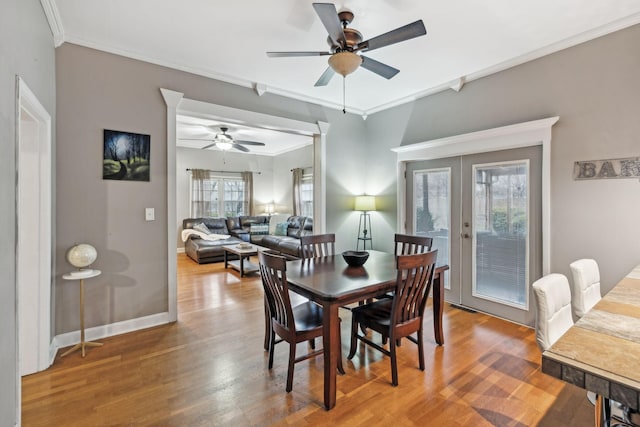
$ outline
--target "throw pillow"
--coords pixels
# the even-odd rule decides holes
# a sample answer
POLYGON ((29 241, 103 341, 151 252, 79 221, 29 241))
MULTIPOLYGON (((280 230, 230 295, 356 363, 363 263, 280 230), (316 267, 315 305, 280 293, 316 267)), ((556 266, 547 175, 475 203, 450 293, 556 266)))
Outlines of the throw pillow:
POLYGON ((291 214, 274 214, 269 217, 269 233, 270 235, 274 235, 276 234, 275 229, 277 224, 282 222, 286 222, 290 215, 291 214))
POLYGON ((282 223, 280 223, 276 224, 275 235, 278 236, 285 236, 287 235, 288 225, 290 225, 286 222, 282 223))
POLYGON ((192 228, 197 231, 204 233, 208 235, 212 233, 211 232, 207 226, 203 223, 196 223, 192 228))
POLYGON ((267 224, 250 224, 250 234, 253 235, 267 235, 269 231, 269 225, 267 224))

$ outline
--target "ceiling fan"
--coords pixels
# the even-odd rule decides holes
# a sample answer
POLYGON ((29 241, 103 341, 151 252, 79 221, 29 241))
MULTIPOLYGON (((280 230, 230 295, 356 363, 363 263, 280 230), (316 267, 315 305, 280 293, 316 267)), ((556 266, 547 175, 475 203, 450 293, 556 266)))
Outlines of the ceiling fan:
POLYGON ((201 148, 206 149, 216 146, 219 150, 226 151, 232 148, 245 152, 251 152, 245 145, 256 146, 265 146, 265 143, 260 142, 241 140, 234 140, 231 135, 226 133, 229 129, 226 127, 220 127, 220 133, 217 133, 213 139, 179 138, 183 140, 206 141, 212 141, 212 143, 201 148))
POLYGON ((369 51, 427 34, 423 21, 419 20, 373 38, 364 41, 361 33, 357 29, 346 27, 354 20, 354 14, 348 10, 337 11, 335 5, 331 3, 313 3, 313 7, 329 34, 327 41, 330 47, 329 51, 302 51, 280 52, 266 52, 269 57, 329 56, 329 66, 316 82, 314 86, 326 86, 336 72, 344 77, 353 72, 360 66, 387 79, 394 77, 400 70, 372 59, 358 53, 369 51))

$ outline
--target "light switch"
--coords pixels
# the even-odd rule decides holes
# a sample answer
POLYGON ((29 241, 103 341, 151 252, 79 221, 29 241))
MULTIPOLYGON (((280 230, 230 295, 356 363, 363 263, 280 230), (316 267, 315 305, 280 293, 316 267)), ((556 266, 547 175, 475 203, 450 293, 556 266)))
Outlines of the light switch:
POLYGON ((154 208, 145 208, 145 220, 148 221, 154 221, 155 219, 155 213, 154 208))

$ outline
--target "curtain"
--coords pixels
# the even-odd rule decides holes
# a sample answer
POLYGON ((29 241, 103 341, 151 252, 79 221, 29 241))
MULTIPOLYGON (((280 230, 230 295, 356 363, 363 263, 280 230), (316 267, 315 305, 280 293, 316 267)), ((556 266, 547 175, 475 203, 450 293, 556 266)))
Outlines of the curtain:
POLYGON ((302 214, 302 200, 301 193, 303 177, 303 168, 292 168, 293 182, 293 215, 297 216, 302 214))
POLYGON ((241 177, 244 183, 244 190, 243 199, 245 204, 246 210, 245 209, 246 215, 254 215, 253 187, 253 172, 242 172, 241 177))
POLYGON ((209 195, 205 187, 205 181, 210 180, 210 171, 201 169, 191 169, 191 176, 192 187, 191 200, 191 212, 190 216, 193 218, 208 216, 211 209, 209 195))

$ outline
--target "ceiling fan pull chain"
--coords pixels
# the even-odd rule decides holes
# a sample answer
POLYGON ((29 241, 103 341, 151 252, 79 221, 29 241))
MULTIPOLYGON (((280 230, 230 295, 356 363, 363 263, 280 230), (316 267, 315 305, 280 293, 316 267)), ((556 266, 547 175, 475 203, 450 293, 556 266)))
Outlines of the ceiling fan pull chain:
POLYGON ((344 76, 343 79, 343 114, 346 114, 346 76, 344 76))

